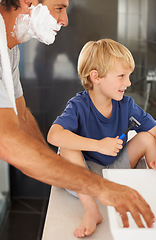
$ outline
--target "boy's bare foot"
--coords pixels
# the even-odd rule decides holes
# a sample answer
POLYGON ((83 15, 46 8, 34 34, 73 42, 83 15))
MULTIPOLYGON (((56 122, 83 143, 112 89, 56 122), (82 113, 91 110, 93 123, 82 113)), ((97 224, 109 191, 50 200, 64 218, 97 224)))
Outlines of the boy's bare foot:
POLYGON ((75 229, 74 234, 75 236, 79 238, 90 235, 95 232, 97 224, 101 223, 102 221, 102 216, 98 208, 93 208, 95 209, 89 209, 85 210, 84 216, 79 226, 75 229))

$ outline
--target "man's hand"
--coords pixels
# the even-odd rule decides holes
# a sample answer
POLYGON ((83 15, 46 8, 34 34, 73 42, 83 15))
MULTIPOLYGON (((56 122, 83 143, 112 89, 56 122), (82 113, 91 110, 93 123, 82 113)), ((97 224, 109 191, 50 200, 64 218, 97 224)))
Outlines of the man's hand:
POLYGON ((104 205, 114 206, 116 210, 120 215, 122 219, 123 225, 123 227, 129 227, 129 223, 128 219, 127 212, 130 212, 132 216, 138 227, 143 228, 145 227, 141 219, 141 214, 149 228, 152 227, 152 226, 155 221, 155 217, 151 210, 150 206, 147 203, 139 193, 133 189, 123 185, 117 184, 116 183, 105 180, 105 188, 107 188, 106 192, 97 199, 99 199, 101 203, 106 204, 104 205))
POLYGON ((97 149, 99 153, 112 156, 117 156, 118 152, 123 148, 123 141, 117 136, 116 138, 112 138, 108 137, 102 139, 98 141, 98 149, 97 149))

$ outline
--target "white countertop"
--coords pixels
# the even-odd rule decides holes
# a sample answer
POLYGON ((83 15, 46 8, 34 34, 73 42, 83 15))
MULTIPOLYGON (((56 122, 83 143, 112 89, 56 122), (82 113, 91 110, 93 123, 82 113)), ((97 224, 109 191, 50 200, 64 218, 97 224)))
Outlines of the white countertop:
MULTIPOLYGON (((42 240, 74 240, 78 239, 73 234, 73 232, 80 222, 83 216, 83 208, 79 199, 71 195, 65 190, 61 188, 56 187, 52 187, 49 203, 45 224, 43 234, 42 240)), ((156 215, 156 209, 155 205, 156 197, 156 190, 153 186, 154 181, 155 183, 156 177, 155 170, 149 170, 145 169, 139 170, 104 170, 104 175, 107 179, 107 175, 109 172, 109 180, 114 181, 121 184, 124 184, 133 188, 140 192, 141 194, 150 205, 155 215, 156 215)), ((103 217, 103 222, 98 225, 95 233, 90 236, 82 238, 84 239, 95 240, 113 240, 112 232, 111 234, 110 229, 108 218, 108 208, 98 202, 99 208, 101 213, 103 217)), ((148 235, 155 233, 156 227, 154 223, 154 230, 146 229, 138 231, 136 227, 134 228, 135 232, 132 228, 122 230, 122 235, 117 239, 121 239, 124 231, 130 231, 132 235, 133 231, 135 236, 129 239, 134 239, 140 231, 145 235, 145 231, 148 231, 148 235)), ((111 221, 111 226, 114 219, 110 217, 111 221)), ((144 239, 143 237, 139 238, 138 237, 135 239, 144 239)), ((153 239, 155 239, 155 234, 153 239)), ((127 234, 126 237, 127 240, 127 234)))
MULTIPOLYGON (((83 216, 83 208, 81 204, 80 200, 74 197, 64 190, 64 189, 56 187, 52 187, 47 213, 43 234, 42 240, 74 240, 78 239, 72 234, 75 229, 79 224, 83 216)), ((103 222, 97 226, 96 232, 90 236, 89 237, 85 237, 82 239, 94 240, 113 240, 113 238, 110 232, 110 229, 108 221, 107 207, 102 205, 103 204, 98 203, 101 213, 103 217, 103 222)))

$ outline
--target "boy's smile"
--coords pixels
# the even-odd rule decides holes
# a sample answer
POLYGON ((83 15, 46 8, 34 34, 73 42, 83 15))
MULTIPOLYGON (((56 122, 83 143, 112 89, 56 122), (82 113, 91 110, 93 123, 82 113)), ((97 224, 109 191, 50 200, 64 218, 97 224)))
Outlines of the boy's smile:
POLYGON ((127 88, 123 90, 119 90, 119 92, 124 94, 124 92, 125 92, 127 88))

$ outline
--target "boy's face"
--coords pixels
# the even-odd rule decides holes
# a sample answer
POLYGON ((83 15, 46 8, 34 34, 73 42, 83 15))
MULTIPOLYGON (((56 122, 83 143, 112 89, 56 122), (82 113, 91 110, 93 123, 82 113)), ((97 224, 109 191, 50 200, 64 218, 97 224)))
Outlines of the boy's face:
POLYGON ((130 75, 132 72, 129 68, 125 68, 123 64, 119 61, 116 63, 116 67, 115 70, 109 71, 106 75, 106 76, 100 79, 100 88, 103 95, 105 95, 105 97, 118 101, 122 100, 125 91, 131 84, 130 79, 130 75))

